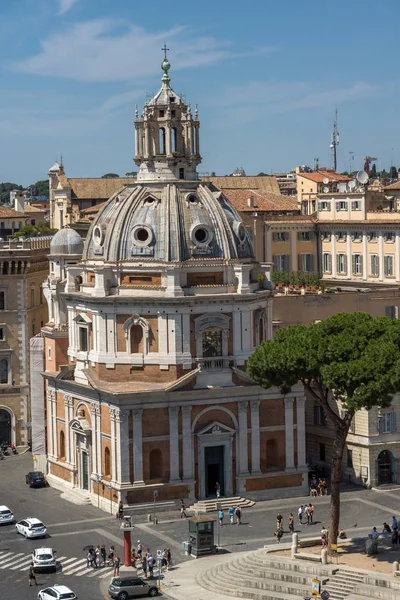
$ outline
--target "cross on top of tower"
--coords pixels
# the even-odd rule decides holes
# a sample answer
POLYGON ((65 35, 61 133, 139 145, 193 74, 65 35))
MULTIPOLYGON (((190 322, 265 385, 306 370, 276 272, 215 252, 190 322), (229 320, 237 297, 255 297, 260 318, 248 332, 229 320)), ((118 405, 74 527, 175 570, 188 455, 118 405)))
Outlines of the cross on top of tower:
POLYGON ((167 60, 167 51, 169 51, 169 48, 166 47, 166 44, 163 45, 165 46, 161 49, 164 53, 164 60, 167 60))

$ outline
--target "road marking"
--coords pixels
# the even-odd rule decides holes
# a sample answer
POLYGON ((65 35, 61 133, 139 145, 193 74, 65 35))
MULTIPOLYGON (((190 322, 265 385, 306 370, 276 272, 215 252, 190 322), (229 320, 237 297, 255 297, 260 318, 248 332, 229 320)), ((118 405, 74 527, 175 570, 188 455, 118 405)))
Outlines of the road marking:
POLYGON ((6 553, 2 555, 0 555, 0 560, 2 560, 8 556, 10 556, 14 554, 13 552, 10 552, 6 553))
POLYGON ((113 571, 109 571, 109 572, 103 574, 99 576, 99 579, 105 579, 107 577, 111 577, 109 578, 113 577, 113 571))
MULTIPOLYGON (((85 562, 85 564, 82 564, 82 560, 80 560, 80 566, 71 569, 68 567, 69 568, 65 571, 62 572, 66 575, 70 575, 78 572, 79 571, 83 571, 90 572, 93 567, 87 567, 86 563, 86 559, 85 562)), ((73 564, 72 563, 71 567, 74 567, 76 564, 77 563, 73 564)))
MULTIPOLYGON (((94 569, 94 572, 88 575, 87 576, 87 577, 91 577, 98 576, 99 572, 104 572, 103 571, 103 569, 106 568, 110 569, 110 567, 99 567, 98 569, 94 569), (100 568, 100 571, 99 570, 100 568)), ((111 569, 107 574, 107 575, 111 573, 111 569)))
POLYGON ((76 560, 76 557, 72 558, 71 558, 67 560, 64 560, 61 565, 62 569, 67 563, 70 563, 75 560, 76 560))
POLYGON ((24 568, 27 566, 32 563, 32 557, 27 558, 26 556, 24 559, 19 560, 14 563, 14 566, 10 567, 11 570, 16 570, 22 567, 24 568))
POLYGON ((6 568, 11 564, 19 557, 26 556, 24 553, 19 553, 15 555, 14 555, 12 559, 7 559, 6 563, 3 563, 1 566, 0 564, 0 569, 2 569, 6 568))

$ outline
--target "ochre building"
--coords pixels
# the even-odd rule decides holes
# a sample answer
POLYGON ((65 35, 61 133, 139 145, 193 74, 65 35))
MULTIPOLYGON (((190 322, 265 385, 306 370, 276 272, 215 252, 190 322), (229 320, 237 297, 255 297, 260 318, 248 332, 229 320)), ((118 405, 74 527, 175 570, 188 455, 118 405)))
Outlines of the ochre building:
POLYGON ((242 219, 220 190, 198 178, 196 167, 201 162, 198 109, 193 110, 170 88, 169 62, 164 59, 161 90, 144 106, 143 114, 135 113, 135 161, 139 168, 138 178, 113 195, 94 218, 84 244, 76 232, 66 226, 54 236, 50 250, 50 274, 44 288, 49 307, 49 324, 41 330, 45 340, 45 367, 49 480, 54 487, 90 497, 93 503, 109 510, 111 500, 131 503, 150 501, 157 490, 159 499, 200 498, 214 496, 217 481, 224 495, 240 494, 276 497, 303 493, 306 488, 304 397, 301 386, 283 398, 277 389, 263 390, 246 375, 246 361, 257 345, 272 336, 272 285, 270 279, 271 264, 257 263, 250 238, 242 219))

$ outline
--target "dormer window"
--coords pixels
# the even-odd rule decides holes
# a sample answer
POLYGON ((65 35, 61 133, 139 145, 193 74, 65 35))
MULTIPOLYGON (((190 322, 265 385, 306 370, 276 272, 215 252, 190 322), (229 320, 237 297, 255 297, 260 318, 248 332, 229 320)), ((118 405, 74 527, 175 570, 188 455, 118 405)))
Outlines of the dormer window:
POLYGON ((159 116, 160 118, 164 117, 165 113, 165 112, 164 110, 160 110, 159 112, 159 116))
POLYGON ((175 103, 175 97, 170 97, 170 101, 171 105, 173 103, 175 103))

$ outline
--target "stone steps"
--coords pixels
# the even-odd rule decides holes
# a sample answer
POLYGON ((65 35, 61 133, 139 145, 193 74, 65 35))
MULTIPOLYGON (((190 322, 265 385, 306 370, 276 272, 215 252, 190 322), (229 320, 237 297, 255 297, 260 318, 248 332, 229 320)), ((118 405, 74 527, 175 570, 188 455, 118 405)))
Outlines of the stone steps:
POLYGON ((238 505, 242 508, 246 508, 254 506, 255 502, 251 500, 238 496, 233 497, 222 497, 218 499, 202 500, 195 503, 189 507, 189 510, 200 513, 205 513, 212 512, 217 510, 216 505, 218 503, 220 504, 222 509, 225 510, 229 509, 231 507, 236 508, 238 505))
POLYGON ((324 586, 324 590, 329 591, 331 600, 344 600, 351 594, 352 594, 358 584, 363 582, 364 577, 361 573, 344 569, 340 569, 330 576, 328 583, 324 586))

